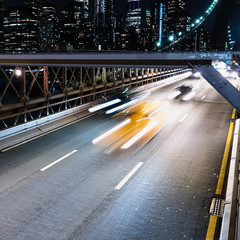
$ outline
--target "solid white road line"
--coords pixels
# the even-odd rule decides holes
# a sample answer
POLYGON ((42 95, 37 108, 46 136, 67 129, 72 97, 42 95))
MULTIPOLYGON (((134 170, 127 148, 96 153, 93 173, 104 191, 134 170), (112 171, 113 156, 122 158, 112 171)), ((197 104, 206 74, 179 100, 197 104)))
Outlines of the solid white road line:
POLYGON ((186 114, 181 118, 179 122, 181 123, 187 118, 189 114, 188 113, 186 114))
POLYGON ((57 160, 53 162, 45 167, 41 169, 40 170, 40 171, 44 171, 58 163, 70 156, 78 151, 79 150, 75 150, 69 153, 57 160))
POLYGON ((125 184, 134 174, 143 164, 143 162, 139 162, 131 172, 115 187, 115 190, 120 190, 125 184))

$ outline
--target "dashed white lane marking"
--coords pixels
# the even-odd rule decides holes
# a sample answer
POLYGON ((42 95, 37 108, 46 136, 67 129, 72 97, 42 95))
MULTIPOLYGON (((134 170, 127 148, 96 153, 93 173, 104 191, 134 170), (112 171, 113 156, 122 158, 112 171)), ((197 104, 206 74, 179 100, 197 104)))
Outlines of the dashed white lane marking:
POLYGON ((139 162, 131 172, 115 187, 115 190, 120 190, 126 183, 135 173, 143 164, 143 162, 139 162))
POLYGON ((40 170, 40 171, 44 171, 48 169, 58 163, 62 161, 73 154, 77 152, 79 150, 75 150, 71 152, 62 157, 48 165, 41 169, 40 170))
POLYGON ((189 114, 188 113, 186 114, 181 118, 179 122, 181 123, 187 118, 189 114))

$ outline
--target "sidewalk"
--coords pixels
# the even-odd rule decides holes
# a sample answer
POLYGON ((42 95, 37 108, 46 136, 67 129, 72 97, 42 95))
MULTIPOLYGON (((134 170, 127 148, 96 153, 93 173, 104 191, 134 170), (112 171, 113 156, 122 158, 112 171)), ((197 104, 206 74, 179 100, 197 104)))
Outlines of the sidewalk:
POLYGON ((100 102, 99 100, 94 102, 90 103, 71 109, 71 111, 55 114, 51 116, 45 117, 39 121, 40 120, 36 120, 19 126, 4 130, 0 132, 0 152, 3 152, 34 139, 67 126, 83 119, 84 118, 94 115, 88 111, 89 107, 96 104, 100 102))

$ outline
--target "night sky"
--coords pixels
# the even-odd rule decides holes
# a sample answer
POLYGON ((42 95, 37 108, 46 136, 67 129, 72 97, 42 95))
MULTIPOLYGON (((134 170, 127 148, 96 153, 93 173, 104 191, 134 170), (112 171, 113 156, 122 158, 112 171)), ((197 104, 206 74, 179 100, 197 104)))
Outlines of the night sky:
MULTIPOLYGON (((197 18, 202 14, 203 14, 213 1, 211 0, 189 0, 188 3, 188 9, 192 12, 192 16, 193 20, 197 18)), ((240 42, 240 8, 237 8, 233 14, 230 25, 231 25, 233 40, 240 42)), ((127 7, 127 0, 115 0, 115 12, 120 13, 124 15, 126 15, 127 7)), ((206 23, 204 27, 206 30, 210 30, 213 28, 214 22, 214 16, 210 16, 206 23)), ((49 2, 55 3, 59 8, 59 9, 64 7, 67 3, 71 1, 72 0, 66 0, 62 1, 56 0, 49 0, 49 2)), ((13 6, 17 5, 22 1, 20 0, 6 0, 7 6, 13 6)), ((143 0, 143 9, 148 9, 151 2, 150 0, 143 0)), ((93 4, 93 0, 89 0, 91 6, 93 4)))

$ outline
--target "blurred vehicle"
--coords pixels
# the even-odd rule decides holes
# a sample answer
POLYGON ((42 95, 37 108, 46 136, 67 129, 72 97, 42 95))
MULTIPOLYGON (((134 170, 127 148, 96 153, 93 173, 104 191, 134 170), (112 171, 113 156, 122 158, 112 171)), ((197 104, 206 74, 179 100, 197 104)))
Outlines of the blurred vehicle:
POLYGON ((159 101, 148 99, 140 102, 122 111, 115 115, 115 117, 123 118, 122 122, 114 127, 93 140, 92 143, 103 147, 107 149, 106 152, 110 153, 117 150, 125 150, 133 147, 138 149, 142 147, 152 139, 161 129, 163 125, 163 122, 166 109, 166 103, 159 101))
POLYGON ((225 75, 226 78, 235 79, 235 81, 238 77, 238 72, 236 71, 234 71, 230 69, 229 68, 226 72, 226 77, 225 75))
POLYGON ((115 95, 108 98, 103 97, 105 100, 105 102, 99 104, 92 107, 88 109, 90 113, 91 112, 94 112, 105 109, 103 110, 108 114, 114 114, 142 100, 150 95, 150 91, 144 91, 143 89, 139 88, 134 88, 127 87, 121 92, 116 94, 115 95))
POLYGON ((173 99, 181 101, 188 101, 193 99, 197 92, 199 88, 197 86, 193 87, 192 85, 181 85, 176 88, 175 89, 173 93, 169 96, 169 99, 173 99))

